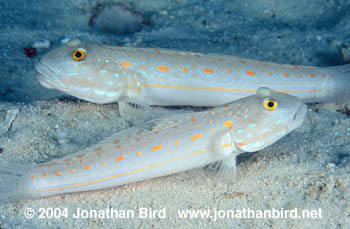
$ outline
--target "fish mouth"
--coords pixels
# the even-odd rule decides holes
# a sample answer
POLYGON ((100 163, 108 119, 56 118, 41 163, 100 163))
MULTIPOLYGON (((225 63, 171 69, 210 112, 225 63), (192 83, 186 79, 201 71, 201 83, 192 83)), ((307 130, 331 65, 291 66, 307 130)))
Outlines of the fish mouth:
POLYGON ((61 89, 66 88, 66 86, 60 79, 60 75, 53 70, 50 66, 41 61, 35 65, 35 68, 38 73, 38 79, 40 84, 44 87, 51 89, 61 89))

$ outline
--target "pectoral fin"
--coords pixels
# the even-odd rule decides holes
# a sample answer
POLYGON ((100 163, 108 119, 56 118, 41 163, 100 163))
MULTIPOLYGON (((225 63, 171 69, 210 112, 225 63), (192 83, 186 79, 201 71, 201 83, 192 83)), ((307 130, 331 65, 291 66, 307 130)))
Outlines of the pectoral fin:
POLYGON ((240 154, 245 152, 236 147, 232 133, 230 130, 223 130, 217 134, 213 140, 210 146, 212 154, 214 158, 218 158, 218 160, 212 163, 211 163, 204 167, 208 171, 214 173, 215 177, 220 181, 227 183, 231 183, 235 180, 236 174, 236 157, 240 154))

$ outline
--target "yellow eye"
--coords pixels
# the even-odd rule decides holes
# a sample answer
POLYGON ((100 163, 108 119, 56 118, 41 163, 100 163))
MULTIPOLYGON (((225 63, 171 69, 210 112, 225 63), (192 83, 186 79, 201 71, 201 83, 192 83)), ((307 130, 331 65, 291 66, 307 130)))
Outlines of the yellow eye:
POLYGON ((276 109, 277 105, 277 101, 273 99, 267 99, 264 101, 264 105, 265 109, 272 111, 276 109))
POLYGON ((86 53, 84 49, 77 49, 73 51, 72 54, 72 58, 77 61, 81 61, 85 59, 86 55, 86 53))

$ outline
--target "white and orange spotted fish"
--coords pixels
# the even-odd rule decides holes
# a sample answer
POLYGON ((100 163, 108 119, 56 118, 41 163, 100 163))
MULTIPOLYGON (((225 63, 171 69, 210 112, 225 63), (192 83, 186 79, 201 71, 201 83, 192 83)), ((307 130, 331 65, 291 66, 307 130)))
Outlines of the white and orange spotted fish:
POLYGON ((290 94, 301 98, 303 102, 316 102, 346 100, 350 95, 350 65, 323 68, 315 67, 279 64, 246 59, 238 57, 216 54, 205 54, 167 50, 163 49, 122 47, 93 44, 84 44, 78 41, 73 41, 65 45, 53 50, 46 54, 36 66, 39 76, 40 83, 45 87, 57 89, 84 100, 102 104, 113 102, 119 102, 122 107, 131 102, 140 105, 151 105, 170 106, 179 105, 202 106, 218 106, 255 93, 258 87, 268 87, 274 90, 290 94))
POLYGON ((306 106, 299 98, 286 94, 273 91, 267 88, 260 88, 255 95, 243 98, 227 105, 200 112, 195 112, 175 115, 152 121, 153 129, 134 128, 122 131, 106 139, 94 146, 63 158, 36 165, 30 165, 0 164, 0 203, 12 199, 23 199, 38 198, 52 195, 100 189, 121 185, 146 179, 168 175, 208 165, 213 168, 219 165, 216 169, 223 174, 227 173, 233 176, 236 156, 244 152, 250 152, 260 150, 272 144, 299 126, 303 122, 306 112, 306 106))

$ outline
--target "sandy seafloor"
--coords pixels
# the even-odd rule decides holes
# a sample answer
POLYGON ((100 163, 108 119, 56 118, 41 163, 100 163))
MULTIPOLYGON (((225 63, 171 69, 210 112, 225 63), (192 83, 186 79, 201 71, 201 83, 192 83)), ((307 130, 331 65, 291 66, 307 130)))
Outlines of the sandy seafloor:
MULTIPOLYGON (((0 149, 0 161, 27 163, 40 162, 66 155, 93 144, 119 130, 127 128, 131 125, 119 116, 117 104, 98 105, 79 100, 42 87, 38 84, 34 67, 40 57, 50 49, 59 46, 64 38, 77 38, 85 42, 91 42, 146 47, 155 47, 202 52, 215 52, 289 64, 328 66, 349 63, 350 31, 350 2, 343 0, 301 0, 297 1, 277 0, 218 1, 164 0, 124 1, 130 6, 147 17, 150 23, 137 33, 126 35, 118 35, 103 33, 87 26, 95 3, 114 2, 79 0, 73 1, 35 0, 29 1, 11 0, 0 0, 0 149), (35 58, 29 58, 23 54, 23 48, 45 40, 51 41, 51 48, 38 48, 35 58), (7 127, 12 113, 18 112, 8 132, 7 127)), ((302 126, 275 144, 259 152, 246 154, 239 158, 238 173, 236 183, 228 185, 208 176, 200 169, 100 191, 59 196, 10 204, 0 205, 0 228, 199 228, 207 227, 218 228, 230 228, 238 226, 245 228, 350 228, 350 117, 343 105, 329 104, 310 105, 306 121, 302 126), (259 210, 272 209, 322 209, 322 218, 314 219, 207 219, 180 219, 177 215, 177 210, 196 209, 234 210, 243 208, 259 210), (70 215, 77 209, 103 209, 111 207, 115 209, 136 210, 140 208, 167 209, 166 219, 75 219, 70 215), (25 218, 23 212, 29 206, 37 212, 40 208, 67 208, 70 213, 69 218, 53 219, 25 218)))

